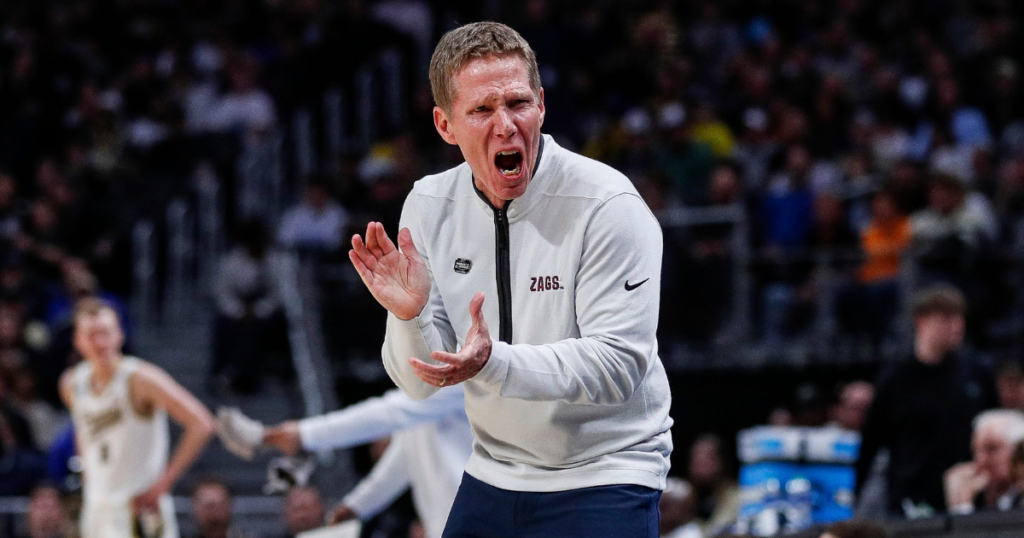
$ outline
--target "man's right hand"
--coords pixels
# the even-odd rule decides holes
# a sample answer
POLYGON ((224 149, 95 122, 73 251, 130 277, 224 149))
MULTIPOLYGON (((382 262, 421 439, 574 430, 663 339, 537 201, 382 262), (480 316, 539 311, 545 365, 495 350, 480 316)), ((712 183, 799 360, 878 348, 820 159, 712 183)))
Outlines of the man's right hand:
POLYGON ((431 284, 428 270, 422 258, 418 255, 408 228, 403 228, 398 235, 399 250, 387 235, 382 224, 378 222, 370 222, 367 227, 365 242, 358 234, 353 236, 349 257, 367 288, 379 303, 402 320, 408 320, 418 316, 428 302, 431 284))

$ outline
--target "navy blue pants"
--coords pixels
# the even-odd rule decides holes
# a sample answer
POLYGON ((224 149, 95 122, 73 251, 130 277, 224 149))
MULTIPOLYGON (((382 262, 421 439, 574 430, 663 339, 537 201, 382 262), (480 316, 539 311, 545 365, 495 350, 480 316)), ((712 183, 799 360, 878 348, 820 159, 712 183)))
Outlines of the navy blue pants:
POLYGON ((637 485, 613 485, 545 493, 507 491, 491 486, 464 474, 442 538, 659 538, 659 503, 661 491, 637 485))

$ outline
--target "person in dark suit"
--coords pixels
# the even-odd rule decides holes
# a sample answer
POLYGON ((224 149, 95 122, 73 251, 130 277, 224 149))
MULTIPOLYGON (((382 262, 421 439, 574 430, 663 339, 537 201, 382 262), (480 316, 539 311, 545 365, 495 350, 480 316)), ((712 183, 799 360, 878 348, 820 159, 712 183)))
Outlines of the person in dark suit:
POLYGON ((952 286, 940 285, 922 291, 915 299, 913 307, 915 335, 913 355, 907 360, 894 363, 884 370, 876 385, 876 395, 864 423, 861 453, 857 467, 858 490, 868 476, 873 460, 880 449, 887 448, 890 453, 887 506, 890 513, 911 516, 927 515, 946 511, 943 481, 945 471, 958 463, 971 459, 972 421, 983 411, 998 407, 998 394, 991 370, 967 354, 962 348, 965 326, 966 301, 963 294, 952 286))

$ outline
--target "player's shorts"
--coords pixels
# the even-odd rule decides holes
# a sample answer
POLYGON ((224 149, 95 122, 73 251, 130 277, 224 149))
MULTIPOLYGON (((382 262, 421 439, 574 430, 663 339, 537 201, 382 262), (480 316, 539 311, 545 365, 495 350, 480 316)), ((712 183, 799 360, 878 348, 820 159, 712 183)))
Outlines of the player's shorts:
MULTIPOLYGON (((132 512, 128 505, 106 505, 90 506, 86 505, 82 507, 81 522, 81 538, 140 538, 132 512)), ((159 538, 179 538, 177 523, 174 511, 172 497, 164 495, 160 500, 160 524, 162 531, 159 538)))

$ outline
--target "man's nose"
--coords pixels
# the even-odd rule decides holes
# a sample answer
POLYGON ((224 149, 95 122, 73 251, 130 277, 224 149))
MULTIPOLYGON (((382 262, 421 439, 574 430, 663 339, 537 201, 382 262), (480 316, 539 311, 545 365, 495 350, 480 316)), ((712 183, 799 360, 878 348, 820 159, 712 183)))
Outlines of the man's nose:
POLYGON ((494 119, 495 123, 494 128, 497 135, 504 138, 510 138, 516 134, 516 128, 508 109, 501 107, 499 107, 494 115, 494 119))

